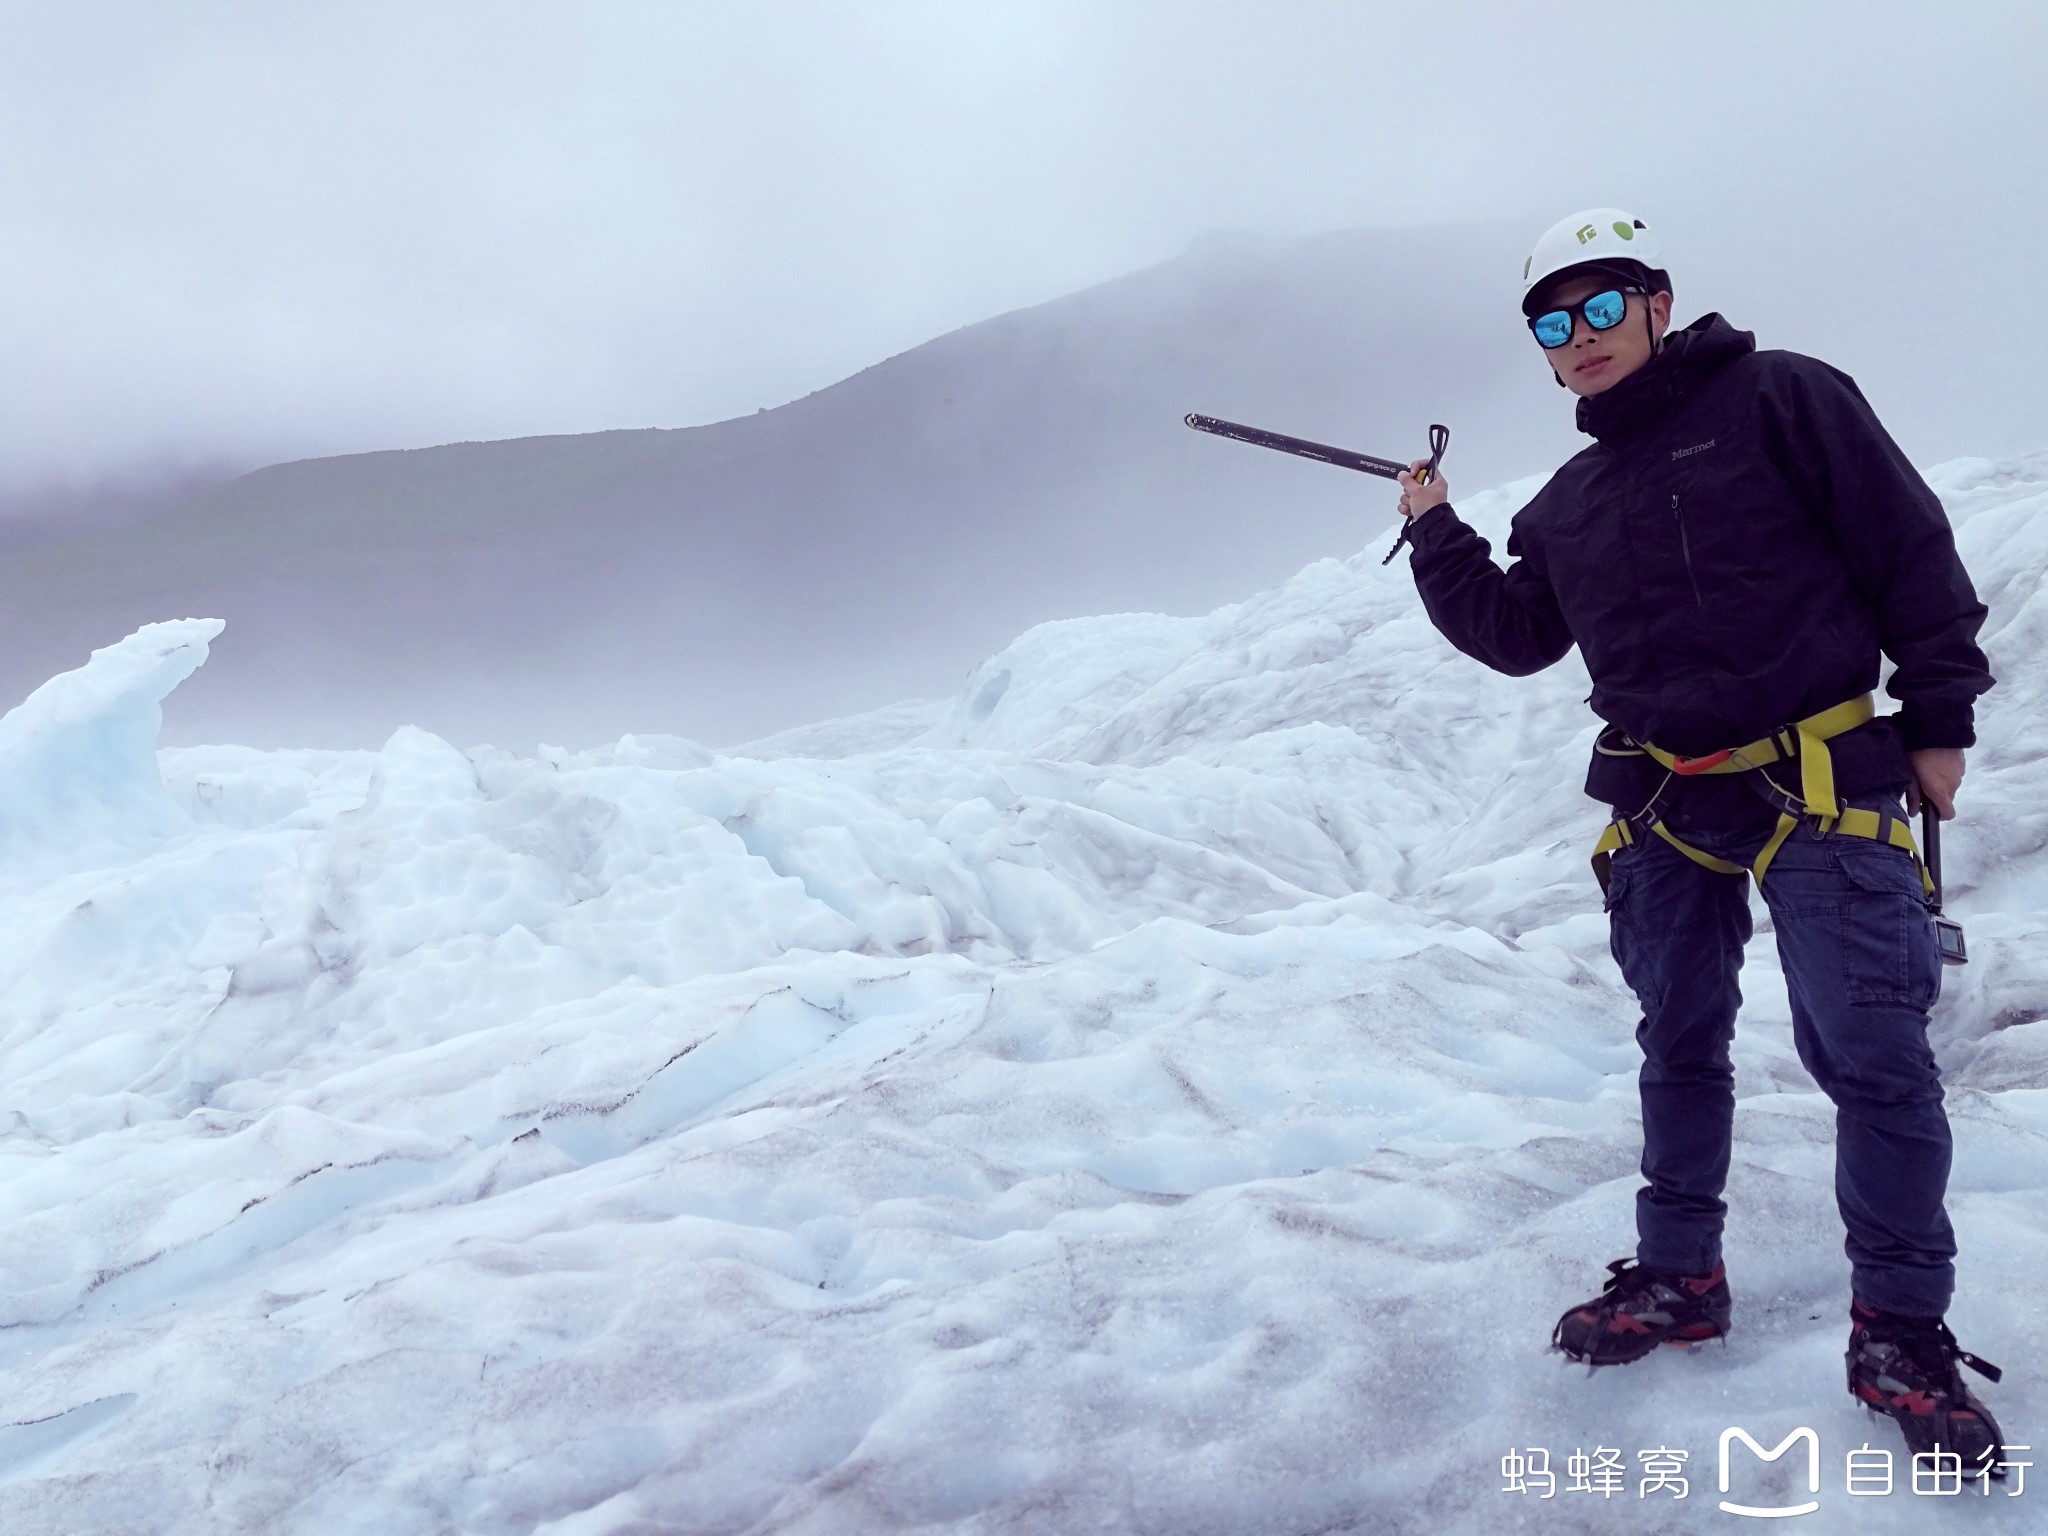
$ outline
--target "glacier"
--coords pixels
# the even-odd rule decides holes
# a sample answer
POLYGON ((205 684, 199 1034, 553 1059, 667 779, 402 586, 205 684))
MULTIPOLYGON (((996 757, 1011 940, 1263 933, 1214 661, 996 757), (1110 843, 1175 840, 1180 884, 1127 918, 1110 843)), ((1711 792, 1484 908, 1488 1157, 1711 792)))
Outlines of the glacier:
MULTIPOLYGON (((376 752, 158 746, 163 699, 232 636, 210 618, 151 624, 46 684, 0 722, 0 1373, 0 1527, 11 1533, 282 1532, 568 1536, 877 1532, 1683 1531, 1717 1525, 1716 1439, 1736 1424, 1768 1446, 1807 1425, 1826 1454, 1813 1530, 1923 1530, 1928 1494, 1848 1495, 1843 1456, 1900 1442, 1842 1391, 1847 1269, 1832 1194, 1833 1110, 1797 1063, 1767 919, 1748 953, 1727 1251, 1737 1322, 1728 1344, 1589 1375, 1544 1352, 1550 1323, 1634 1243, 1636 1010, 1613 965, 1586 855, 1605 816, 1579 789, 1595 724, 1578 658, 1526 680, 1488 673, 1433 632, 1407 577, 1365 551, 1200 618, 1131 614, 1039 625, 975 670, 953 697, 793 731, 727 752, 659 734, 527 757, 402 729, 376 752), (1614 1450, 1631 1471, 1618 1491, 1509 1492, 1504 1457, 1614 1450), (1635 1465, 1652 1447, 1685 1451, 1689 1492, 1639 1490, 1635 1465)), ((1982 636, 1997 674, 1944 851, 1950 909, 1971 937, 1933 1018, 1956 1137, 1957 1334, 2009 1371, 1985 1396, 2020 1443, 2042 1418, 2048 1152, 2048 453, 1930 470, 1991 616, 1982 636)), ((1969 1499, 1972 1518, 2020 1531, 2047 1492, 2008 1485, 1969 1499)), ((1496 545, 1540 477, 1459 502, 1496 545)), ((1741 1467, 1750 1504, 1799 1497, 1791 1458, 1741 1467)))

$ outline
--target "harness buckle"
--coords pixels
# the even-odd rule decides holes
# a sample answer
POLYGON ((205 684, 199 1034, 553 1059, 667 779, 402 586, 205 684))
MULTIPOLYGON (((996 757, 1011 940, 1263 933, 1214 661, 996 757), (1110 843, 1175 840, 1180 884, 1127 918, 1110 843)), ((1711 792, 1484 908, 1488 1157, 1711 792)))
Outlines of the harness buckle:
POLYGON ((1690 776, 1705 772, 1729 760, 1734 755, 1734 748, 1720 750, 1702 757, 1688 757, 1674 753, 1670 771, 1683 776, 1690 776))

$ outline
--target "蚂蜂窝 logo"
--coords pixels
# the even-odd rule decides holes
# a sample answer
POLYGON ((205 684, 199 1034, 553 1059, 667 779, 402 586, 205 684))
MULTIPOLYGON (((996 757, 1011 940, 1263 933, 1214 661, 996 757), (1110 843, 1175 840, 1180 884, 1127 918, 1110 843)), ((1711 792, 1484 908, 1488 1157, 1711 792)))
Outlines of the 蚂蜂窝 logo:
MULTIPOLYGON (((1732 1425, 1719 1436, 1718 1490, 1725 1495, 1730 1491, 1730 1445, 1737 1438, 1765 1462, 1775 1461, 1802 1440, 1807 1448, 1807 1484, 1809 1493, 1817 1495, 1820 1487, 1820 1453, 1818 1436, 1813 1429, 1804 1426, 1794 1429, 1775 1447, 1767 1451, 1744 1429, 1732 1425)), ((1794 1516, 1813 1512, 1820 1506, 1817 1497, 1799 1505, 1764 1508, 1739 1504, 1723 1498, 1718 1506, 1722 1511, 1738 1515, 1765 1518, 1794 1516)))

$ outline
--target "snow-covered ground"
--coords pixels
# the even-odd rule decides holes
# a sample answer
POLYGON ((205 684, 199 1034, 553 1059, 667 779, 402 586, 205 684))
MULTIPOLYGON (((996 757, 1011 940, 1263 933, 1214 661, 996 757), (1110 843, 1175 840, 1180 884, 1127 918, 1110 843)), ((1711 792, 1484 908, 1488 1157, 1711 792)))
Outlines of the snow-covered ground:
MULTIPOLYGON (((50 683, 0 724, 0 1496, 5 1532, 547 1533, 880 1532, 1670 1531, 1717 1527, 1716 1441, 1739 1425, 1768 1447, 1810 1425, 1823 1452, 1816 1530, 2040 1529, 2048 1489, 1961 1496, 1847 1494, 1845 1453, 1896 1441, 1842 1392, 1846 1268, 1831 1192, 1832 1112, 1797 1063, 1766 923, 1749 960, 1729 1249, 1738 1325, 1728 1345, 1589 1376, 1544 1351, 1551 1322, 1633 1244, 1635 1010, 1612 965, 1586 856, 1601 814, 1578 790, 1593 727, 1577 657, 1534 679, 1501 678, 1449 650, 1377 547, 1201 619, 1124 616, 1041 626, 977 669, 958 695, 716 754, 670 737, 526 759, 402 730, 379 752, 156 751, 158 705, 220 633, 208 619, 153 625, 50 683), (1567 1457, 1607 1447, 1631 1469, 1615 1495, 1565 1491, 1567 1457), (1503 1456, 1548 1449, 1560 1491, 1503 1492, 1503 1456), (1641 1491, 1640 1452, 1685 1450, 1688 1495, 1641 1491)), ((1951 1208, 1962 1242, 1956 1332, 2008 1372, 1987 1394, 2017 1442, 2042 1437, 2048 1203, 2048 455, 1934 472, 1992 617, 1985 636, 1998 675, 1945 855, 1972 952, 1935 1015, 1958 1146, 1951 1208)), ((1796 1502, 1790 1464, 1737 1456, 1734 1499, 1796 1502)), ((1494 533, 1535 483, 1460 504, 1494 533)))

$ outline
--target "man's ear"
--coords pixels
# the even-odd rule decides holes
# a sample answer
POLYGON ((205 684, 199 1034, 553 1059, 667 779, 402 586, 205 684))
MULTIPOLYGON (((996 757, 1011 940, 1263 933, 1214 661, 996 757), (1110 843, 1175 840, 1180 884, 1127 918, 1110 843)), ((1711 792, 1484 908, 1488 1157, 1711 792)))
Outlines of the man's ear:
POLYGON ((1673 299, 1673 295, 1668 292, 1661 292, 1650 296, 1649 303, 1652 324, 1653 338, 1660 343, 1669 328, 1673 299))

